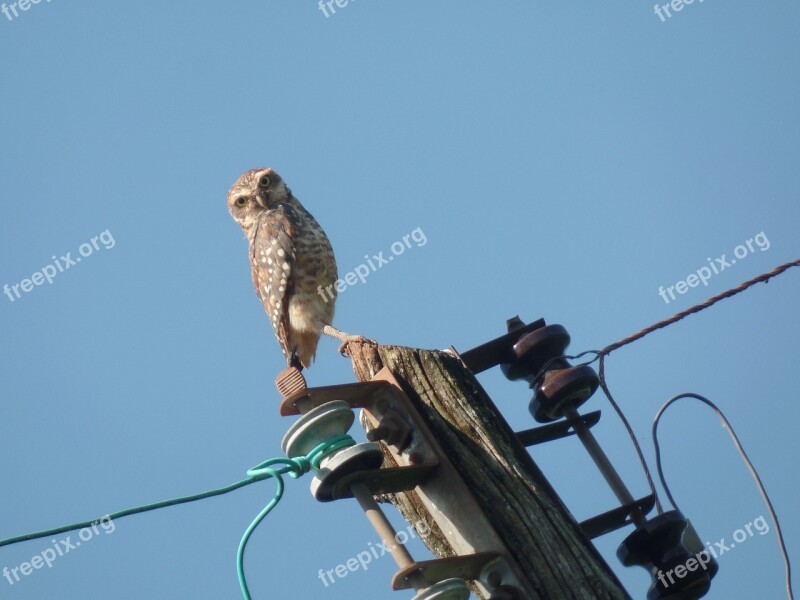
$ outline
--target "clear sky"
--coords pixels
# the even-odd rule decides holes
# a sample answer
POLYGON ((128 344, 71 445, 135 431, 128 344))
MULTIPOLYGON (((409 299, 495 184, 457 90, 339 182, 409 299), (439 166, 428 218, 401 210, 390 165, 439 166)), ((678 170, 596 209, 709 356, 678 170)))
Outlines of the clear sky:
MULTIPOLYGON (((143 3, 43 1, 28 5, 0 16, 0 283, 12 291, 0 295, 0 349, 2 484, 0 538, 229 484, 264 459, 281 455, 279 440, 292 421, 279 417, 273 379, 285 364, 250 280, 246 240, 225 209, 226 191, 244 170, 272 165, 329 233, 342 275, 416 230, 418 242, 340 295, 335 325, 385 343, 465 350, 502 333, 512 315, 566 325, 575 352, 605 345, 798 256, 800 161, 797 3, 698 0, 659 18, 650 2, 441 2, 355 0, 326 17, 313 0, 143 3), (724 254, 732 265, 700 282, 686 279, 724 254)), ((657 408, 672 395, 689 390, 706 395, 725 409, 768 487, 784 527, 790 556, 799 557, 797 347, 800 272, 794 270, 611 355, 607 378, 652 460, 649 428, 657 408)), ((238 598, 234 556, 242 532, 274 492, 270 481, 222 497, 125 519, 12 585, 0 578, 1 598, 238 598)), ((326 586, 317 576, 369 548, 378 538, 353 501, 319 504, 309 494, 310 476, 288 482, 284 500, 251 539, 246 563, 253 598, 410 598, 388 588, 395 566, 388 555, 326 586)), ((706 542, 726 538, 767 512, 751 480, 714 414, 689 402, 667 413, 661 428, 666 470, 673 493, 706 542)), ((782 566, 772 525, 724 554, 709 598, 784 598, 782 566)), ((534 457, 579 521, 614 507, 616 501, 576 439, 534 449, 534 457)), ((599 394, 585 408, 605 412, 596 434, 637 497, 648 492, 628 438, 599 394)), ((515 429, 531 428, 527 389, 496 372, 479 377, 515 429)), ((332 340, 322 340, 317 362, 307 374, 311 386, 355 380, 332 340)), ((643 598, 650 578, 642 569, 621 567, 613 552, 628 530, 599 539, 598 547, 635 598, 643 598)), ((0 549, 0 567, 15 568, 53 546, 48 539, 0 549)), ((416 543, 414 557, 430 556, 416 543)))

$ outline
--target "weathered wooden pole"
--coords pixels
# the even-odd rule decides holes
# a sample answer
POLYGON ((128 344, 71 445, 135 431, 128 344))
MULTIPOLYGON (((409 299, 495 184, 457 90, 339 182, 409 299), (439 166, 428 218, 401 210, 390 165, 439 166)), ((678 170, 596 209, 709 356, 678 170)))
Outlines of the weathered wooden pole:
MULTIPOLYGON (((532 598, 538 600, 582 599, 626 599, 630 598, 614 574, 585 535, 473 374, 454 356, 446 352, 395 346, 380 346, 352 343, 348 349, 358 381, 368 381, 385 366, 390 370, 417 409, 426 419, 430 429, 464 481, 472 489, 481 509, 535 587, 532 598)), ((450 557, 455 553, 414 490, 386 496, 409 522, 416 523, 422 520, 432 525, 432 533, 423 539, 437 558, 450 557)), ((385 458, 389 466, 397 465, 387 451, 385 458)), ((486 596, 473 587, 476 597, 486 600, 486 596)))

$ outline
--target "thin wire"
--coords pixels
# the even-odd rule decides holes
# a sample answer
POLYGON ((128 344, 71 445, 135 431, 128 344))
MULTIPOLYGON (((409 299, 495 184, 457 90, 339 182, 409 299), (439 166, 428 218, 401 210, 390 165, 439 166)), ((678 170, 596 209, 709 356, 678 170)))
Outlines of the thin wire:
POLYGON ((641 465, 645 473, 648 485, 655 500, 657 510, 659 514, 663 512, 662 506, 648 465, 644 454, 638 441, 631 425, 612 395, 607 385, 605 378, 605 354, 599 352, 599 366, 598 370, 599 374, 600 386, 609 402, 614 409, 624 425, 635 448, 641 465))
POLYGON ((732 426, 722 411, 714 403, 703 396, 693 393, 683 393, 670 398, 659 410, 655 417, 652 429, 652 433, 658 472, 661 483, 673 507, 679 511, 664 476, 662 466, 660 449, 657 436, 658 423, 666 409, 677 400, 684 398, 692 398, 702 402, 714 410, 726 427, 738 451, 755 481, 761 495, 767 507, 771 518, 775 526, 779 545, 783 557, 788 598, 793 599, 790 561, 778 519, 768 494, 756 470, 741 444, 732 426))
POLYGON ((605 347, 601 352, 606 355, 624 346, 642 338, 652 332, 672 324, 691 314, 704 310, 724 299, 735 295, 758 283, 767 283, 769 279, 776 276, 793 267, 800 266, 800 258, 776 267, 771 271, 758 276, 708 299, 703 303, 693 306, 670 317, 654 324, 636 333, 610 345, 605 347))
POLYGON ((601 351, 595 350, 587 350, 573 356, 565 355, 555 357, 545 362, 533 380, 531 386, 535 387, 547 371, 551 364, 561 359, 576 360, 588 354, 595 354, 593 359, 573 366, 587 366, 599 360, 599 374, 600 386, 611 405, 624 425, 636 451, 647 480, 648 485, 653 496, 659 513, 663 512, 660 501, 650 470, 643 452, 631 425, 620 407, 614 399, 606 383, 604 369, 605 354, 601 351))

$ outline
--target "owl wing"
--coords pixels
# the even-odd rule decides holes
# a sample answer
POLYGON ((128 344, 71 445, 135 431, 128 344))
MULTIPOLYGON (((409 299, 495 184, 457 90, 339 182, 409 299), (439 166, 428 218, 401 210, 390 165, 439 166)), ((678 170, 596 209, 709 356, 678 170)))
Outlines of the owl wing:
POLYGON ((282 211, 265 211, 258 225, 251 249, 251 267, 254 286, 271 322, 277 338, 287 359, 293 350, 289 340, 288 306, 292 291, 293 281, 292 275, 295 264, 294 246, 292 242, 292 223, 282 211))

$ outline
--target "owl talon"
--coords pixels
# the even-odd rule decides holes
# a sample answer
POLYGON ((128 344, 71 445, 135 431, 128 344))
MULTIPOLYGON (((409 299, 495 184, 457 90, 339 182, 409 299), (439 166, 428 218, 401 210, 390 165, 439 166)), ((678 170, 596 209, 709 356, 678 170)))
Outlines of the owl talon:
POLYGON ((348 346, 352 343, 375 345, 376 346, 378 345, 376 341, 372 339, 365 337, 361 335, 351 335, 346 338, 340 346, 338 350, 342 356, 351 356, 347 352, 348 346))

